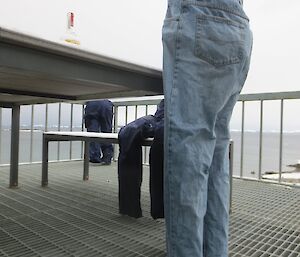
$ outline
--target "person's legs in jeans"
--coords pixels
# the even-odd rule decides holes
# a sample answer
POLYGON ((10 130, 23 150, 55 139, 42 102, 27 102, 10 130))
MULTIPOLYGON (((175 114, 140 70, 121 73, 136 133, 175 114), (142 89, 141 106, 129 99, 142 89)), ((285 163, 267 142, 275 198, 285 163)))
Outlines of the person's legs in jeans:
MULTIPOLYGON (((90 142, 89 149, 89 158, 90 162, 97 163, 101 162, 100 161, 100 144, 96 142, 90 142)), ((100 125, 97 119, 91 119, 86 122, 87 126, 87 131, 90 132, 100 132, 99 129, 99 125, 100 125)))
MULTIPOLYGON (((218 114, 215 126, 216 142, 212 163, 209 170, 208 187, 207 209, 204 221, 204 256, 227 256, 228 250, 228 237, 229 215, 229 190, 230 192, 229 183, 229 146, 230 134, 229 125, 233 109, 240 93, 234 93, 228 100, 225 106, 218 114)), ((241 75, 238 79, 241 89, 244 84, 249 69, 250 61, 249 57, 242 68, 241 75)))
POLYGON ((228 249, 228 235, 229 213, 229 167, 229 154, 228 149, 230 137, 229 124, 232 111, 237 99, 238 94, 231 96, 221 112, 218 114, 215 126, 216 142, 211 166, 209 170, 207 202, 207 209, 204 220, 204 232, 203 236, 204 240, 204 256, 226 256, 228 249))
MULTIPOLYGON (((165 120, 165 211, 167 244, 168 256, 175 257, 180 256, 203 257, 203 235, 215 230, 219 225, 209 221, 204 231, 204 220, 207 206, 211 211, 216 197, 209 195, 215 193, 210 191, 213 185, 209 180, 216 163, 220 162, 219 169, 223 171, 225 181, 228 170, 224 157, 227 152, 228 139, 224 141, 218 139, 218 131, 219 115, 231 100, 234 95, 238 94, 241 88, 241 77, 244 77, 244 67, 248 62, 251 46, 251 37, 248 25, 248 21, 241 8, 235 4, 227 5, 227 1, 223 1, 223 9, 221 1, 199 1, 182 5, 181 1, 169 0, 169 7, 163 30, 164 58, 165 120), (219 4, 214 6, 213 2, 219 4)), ((226 247, 218 247, 217 242, 213 242, 216 249, 213 256, 208 250, 205 256, 220 257, 227 256, 227 236, 220 235, 220 239, 226 247)), ((226 196, 220 201, 225 204, 227 192, 226 181, 220 189, 226 196)), ((219 221, 227 227, 226 217, 219 221)), ((224 118, 229 120, 231 112, 227 112, 224 118)))

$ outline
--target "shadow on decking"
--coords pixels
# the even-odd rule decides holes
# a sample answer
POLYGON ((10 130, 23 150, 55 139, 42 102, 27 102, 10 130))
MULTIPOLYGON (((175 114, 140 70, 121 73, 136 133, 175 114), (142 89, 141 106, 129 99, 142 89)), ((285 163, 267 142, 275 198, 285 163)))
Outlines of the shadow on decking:
MULTIPOLYGON (((112 256, 116 257, 147 256, 157 257, 165 255, 164 222, 152 220, 149 213, 148 169, 144 168, 144 181, 142 191, 143 218, 135 219, 119 216, 118 211, 118 198, 116 168, 115 164, 110 167, 90 167, 90 181, 82 182, 82 162, 69 162, 65 163, 51 163, 49 167, 49 186, 45 188, 40 187, 41 165, 24 165, 20 167, 19 189, 8 189, 9 168, 0 167, 0 256, 54 256, 112 256)), ((250 181, 234 180, 233 195, 233 212, 231 216, 230 231, 230 256, 268 256, 293 257, 300 256, 300 190, 298 189, 250 181)))

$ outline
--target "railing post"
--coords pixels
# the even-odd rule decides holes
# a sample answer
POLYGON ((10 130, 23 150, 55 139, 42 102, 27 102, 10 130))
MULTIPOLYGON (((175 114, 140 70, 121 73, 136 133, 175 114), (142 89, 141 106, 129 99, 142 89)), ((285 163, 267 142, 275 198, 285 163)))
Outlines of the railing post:
MULTIPOLYGON (((118 106, 115 105, 114 108, 114 124, 113 131, 114 133, 118 133, 118 106)), ((116 159, 116 148, 117 148, 115 144, 113 146, 114 151, 113 152, 113 161, 116 161, 117 157, 116 159)))
POLYGON ((240 176, 242 179, 243 175, 243 168, 244 152, 244 130, 245 114, 245 103, 246 102, 242 101, 242 116, 241 133, 241 148, 240 152, 241 150, 240 163, 240 176))
POLYGON ((149 112, 148 107, 150 106, 146 105, 145 107, 145 109, 146 107, 145 112, 146 117, 148 114, 148 110, 149 112))
POLYGON ((0 165, 2 162, 2 114, 3 108, 0 107, 0 165))
POLYGON ((43 134, 42 145, 42 181, 41 185, 43 186, 47 186, 48 184, 48 170, 49 146, 49 142, 46 138, 46 136, 47 135, 43 134))
POLYGON ((284 101, 285 100, 281 99, 281 103, 280 120, 280 141, 279 158, 279 173, 278 182, 281 183, 282 173, 282 164, 283 148, 283 117, 284 105, 284 101))
POLYGON ((229 149, 229 179, 230 185, 229 202, 229 213, 232 213, 232 199, 233 183, 233 164, 234 144, 233 140, 230 140, 229 149))
POLYGON ((34 123, 34 105, 31 105, 31 121, 30 136, 30 163, 32 163, 33 159, 33 139, 34 123))
POLYGON ((261 100, 260 105, 260 128, 259 145, 259 166, 258 175, 258 179, 261 180, 262 176, 262 153, 263 137, 263 100, 261 100))
POLYGON ((113 120, 114 124, 114 128, 113 129, 114 133, 117 133, 118 131, 118 106, 114 106, 114 122, 113 120))
POLYGON ((44 131, 47 132, 48 130, 48 104, 46 104, 45 109, 45 127, 44 131))
MULTIPOLYGON (((71 104, 71 108, 70 113, 71 117, 70 118, 70 130, 72 133, 73 129, 73 111, 74 107, 72 102, 71 104)), ((72 160, 72 141, 70 141, 69 157, 70 160, 72 160)))
POLYGON ((84 140, 84 165, 83 180, 88 180, 89 178, 89 144, 90 142, 86 140, 85 142, 84 140))
MULTIPOLYGON (((82 115, 81 130, 83 133, 84 129, 84 103, 82 106, 82 115)), ((81 142, 81 159, 85 158, 84 157, 84 153, 83 149, 84 145, 84 142, 81 142)))
MULTIPOLYGON (((143 146, 144 150, 143 148, 144 152, 144 159, 143 163, 146 164, 147 156, 147 146, 143 146)), ((148 105, 146 105, 145 108, 146 108, 145 110, 145 114, 147 117, 148 113, 148 105)))
POLYGON ((136 104, 135 109, 135 121, 137 119, 138 115, 137 114, 138 110, 138 106, 136 104))
MULTIPOLYGON (((58 118, 58 131, 62 130, 61 129, 61 103, 59 103, 58 118)), ((57 147, 57 159, 59 162, 60 156, 60 142, 58 142, 57 147)))
POLYGON ((125 106, 125 125, 127 125, 128 121, 128 106, 125 106))

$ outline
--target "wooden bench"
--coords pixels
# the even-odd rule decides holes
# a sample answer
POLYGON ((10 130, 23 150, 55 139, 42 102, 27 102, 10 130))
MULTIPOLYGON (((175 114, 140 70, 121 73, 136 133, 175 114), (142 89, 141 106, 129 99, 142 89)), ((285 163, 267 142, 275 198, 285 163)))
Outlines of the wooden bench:
MULTIPOLYGON (((48 186, 48 157, 49 141, 84 141, 84 149, 83 180, 89 180, 89 142, 95 141, 101 143, 108 143, 117 144, 119 143, 118 138, 118 133, 106 133, 84 132, 43 132, 42 168, 42 186, 48 186)), ((231 211, 232 197, 232 189, 233 167, 233 142, 231 139, 230 143, 229 152, 230 168, 229 166, 230 178, 230 209, 231 211)), ((148 138, 143 141, 142 146, 151 146, 153 140, 152 138, 148 138)))

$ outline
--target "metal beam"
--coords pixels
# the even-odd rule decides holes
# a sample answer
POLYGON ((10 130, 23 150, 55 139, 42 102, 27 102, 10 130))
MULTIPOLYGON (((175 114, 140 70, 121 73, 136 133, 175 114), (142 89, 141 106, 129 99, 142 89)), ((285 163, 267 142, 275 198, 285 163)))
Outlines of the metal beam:
POLYGON ((0 100, 3 107, 12 107, 13 104, 33 104, 58 101, 82 101, 97 98, 127 97, 163 94, 162 72, 159 70, 119 60, 74 48, 5 29, 0 27, 0 93, 13 95, 9 98, 2 97, 0 100))

